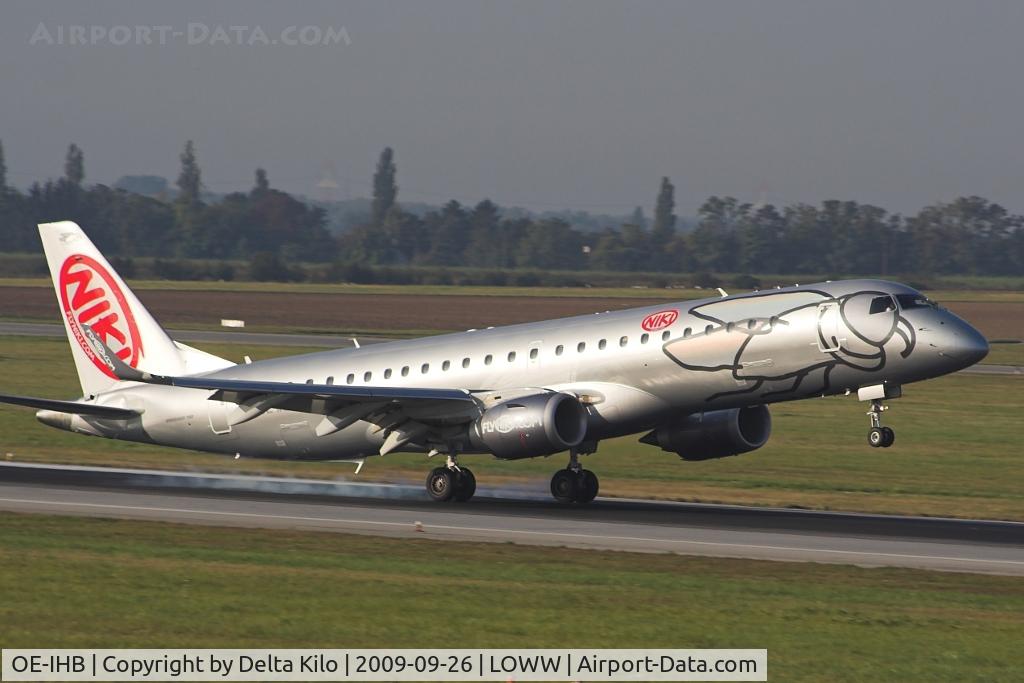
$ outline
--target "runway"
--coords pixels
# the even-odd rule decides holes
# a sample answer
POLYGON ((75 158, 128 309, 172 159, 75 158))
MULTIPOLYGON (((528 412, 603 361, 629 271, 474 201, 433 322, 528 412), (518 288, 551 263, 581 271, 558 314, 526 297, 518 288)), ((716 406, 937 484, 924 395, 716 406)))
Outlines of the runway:
POLYGON ((481 485, 477 498, 466 504, 432 504, 420 486, 113 469, 0 463, 0 509, 7 511, 152 520, 205 525, 313 530, 423 539, 494 542, 639 552, 898 567, 1024 576, 1024 523, 904 517, 729 506, 602 499, 587 507, 561 506, 525 489, 495 490, 481 485))
MULTIPOLYGON (((168 332, 173 339, 187 343, 232 343, 242 345, 300 346, 330 348, 345 348, 354 346, 353 337, 349 336, 314 334, 245 332, 230 330, 187 330, 169 329, 168 332)), ((32 323, 0 322, 0 336, 4 335, 50 337, 65 337, 65 331, 61 325, 46 323, 32 323)), ((1024 367, 1008 365, 978 364, 960 371, 967 374, 1004 375, 1024 377, 1024 367)), ((365 345, 390 341, 386 338, 358 336, 359 345, 365 345)))

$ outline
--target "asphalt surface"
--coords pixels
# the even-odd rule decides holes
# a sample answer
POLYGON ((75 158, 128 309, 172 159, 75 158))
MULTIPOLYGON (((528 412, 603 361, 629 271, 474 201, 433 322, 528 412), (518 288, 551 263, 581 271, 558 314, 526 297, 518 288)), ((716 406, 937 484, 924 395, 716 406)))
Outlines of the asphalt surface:
MULTIPOLYGON (((257 345, 298 346, 332 348, 342 348, 354 346, 353 337, 347 336, 316 334, 272 333, 249 332, 230 330, 183 330, 169 329, 168 333, 175 339, 187 343, 231 343, 257 345)), ((55 337, 65 337, 63 326, 57 324, 0 322, 0 335, 55 337)), ((1013 375, 1024 376, 1024 367, 1008 365, 978 364, 960 371, 969 374, 1000 375, 1013 375)), ((358 337, 358 344, 365 345, 389 341, 385 337, 358 337)))
POLYGON ((435 504, 419 486, 92 468, 0 463, 0 509, 7 511, 152 520, 204 525, 313 530, 424 539, 496 542, 625 551, 899 567, 1024 576, 1024 523, 905 517, 610 499, 600 499, 585 507, 559 505, 528 490, 492 490, 482 483, 477 497, 465 504, 435 504))

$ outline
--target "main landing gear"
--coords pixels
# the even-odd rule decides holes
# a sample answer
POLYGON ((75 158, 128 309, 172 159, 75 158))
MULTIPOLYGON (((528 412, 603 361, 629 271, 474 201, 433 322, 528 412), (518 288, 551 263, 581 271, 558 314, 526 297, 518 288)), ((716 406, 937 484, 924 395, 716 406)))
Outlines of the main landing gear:
POLYGON ((455 456, 449 455, 445 466, 434 468, 428 475, 426 481, 426 489, 431 499, 440 502, 454 500, 458 502, 466 502, 472 498, 476 489, 476 480, 472 472, 467 468, 458 466, 455 456))
POLYGON ((599 490, 599 482, 597 476, 591 471, 584 469, 580 466, 577 451, 572 450, 568 467, 555 473, 551 480, 551 493, 556 500, 561 503, 577 503, 584 504, 593 501, 599 490))
POLYGON ((881 416, 882 412, 888 409, 880 399, 871 400, 871 408, 867 413, 871 422, 871 428, 868 434, 868 442, 871 447, 880 448, 878 447, 887 448, 893 445, 895 437, 894 431, 890 428, 881 425, 881 416))

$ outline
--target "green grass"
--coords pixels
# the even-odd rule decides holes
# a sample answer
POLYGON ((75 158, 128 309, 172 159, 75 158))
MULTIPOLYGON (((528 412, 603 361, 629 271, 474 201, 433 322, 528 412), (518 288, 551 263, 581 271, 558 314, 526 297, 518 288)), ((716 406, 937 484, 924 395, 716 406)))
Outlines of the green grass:
POLYGON ((0 641, 5 647, 138 648, 441 647, 454 644, 465 647, 768 648, 770 681, 984 681, 1017 679, 1024 664, 1024 584, 1017 578, 905 570, 539 548, 265 530, 225 529, 154 523, 8 514, 0 528, 0 585, 11 587, 0 602, 0 641))
POLYGON ((990 353, 982 362, 986 364, 995 364, 1024 366, 1024 343, 1015 343, 1013 344, 994 344, 990 346, 990 353))
MULTIPOLYGON (((585 458, 585 465, 601 477, 603 494, 667 499, 965 517, 983 517, 1024 520, 1024 465, 1019 445, 1024 442, 1024 378, 956 375, 905 387, 905 397, 892 403, 885 420, 897 430, 896 446, 887 450, 867 447, 865 405, 852 398, 815 399, 772 406, 774 432, 766 448, 742 456, 690 464, 630 437, 602 442, 599 453, 585 458)), ((352 476, 351 465, 249 460, 234 461, 220 456, 78 436, 36 424, 29 409, 0 406, 0 454, 11 453, 13 460, 277 474, 318 477, 352 476)), ((62 398, 78 396, 79 388, 65 340, 0 336, 1 392, 62 398)), ((551 472, 565 465, 562 455, 508 463, 485 456, 465 456, 463 462, 473 468, 483 486, 515 482, 545 493, 551 472)), ((423 455, 396 454, 368 460, 359 480, 381 479, 420 482, 429 466, 423 455)), ((300 352, 301 348, 203 346, 206 350, 237 360, 243 352, 261 358, 300 352)))

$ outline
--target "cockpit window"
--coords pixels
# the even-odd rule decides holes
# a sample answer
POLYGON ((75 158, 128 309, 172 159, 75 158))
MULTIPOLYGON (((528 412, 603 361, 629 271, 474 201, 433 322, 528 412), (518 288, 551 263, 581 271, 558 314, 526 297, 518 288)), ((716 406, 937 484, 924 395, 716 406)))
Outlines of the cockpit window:
POLYGON ((936 308, 937 304, 921 294, 900 294, 896 296, 900 306, 904 310, 918 308, 936 308))
POLYGON ((896 304, 890 295, 875 297, 871 302, 869 310, 869 314, 881 313, 896 310, 896 304))

